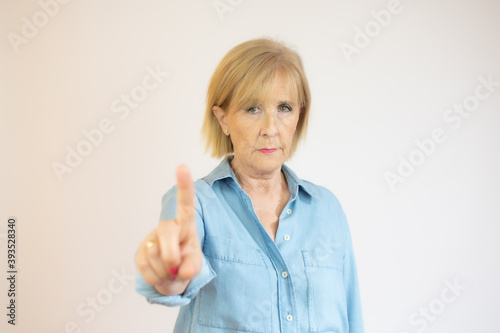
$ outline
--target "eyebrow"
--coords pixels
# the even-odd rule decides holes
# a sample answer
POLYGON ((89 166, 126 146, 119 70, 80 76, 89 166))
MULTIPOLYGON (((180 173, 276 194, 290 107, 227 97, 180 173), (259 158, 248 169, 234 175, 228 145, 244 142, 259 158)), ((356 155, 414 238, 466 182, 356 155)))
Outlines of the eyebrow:
MULTIPOLYGON (((296 103, 295 103, 291 101, 285 100, 281 100, 277 102, 276 105, 279 105, 286 104, 294 108, 296 107, 296 103)), ((251 106, 254 107, 262 108, 263 106, 261 102, 256 102, 254 103, 250 103, 251 106)), ((243 109, 249 108, 247 107, 243 107, 243 109)))
POLYGON ((278 101, 277 105, 278 104, 279 105, 284 104, 288 104, 290 106, 295 106, 295 103, 290 101, 282 100, 283 101, 278 101))

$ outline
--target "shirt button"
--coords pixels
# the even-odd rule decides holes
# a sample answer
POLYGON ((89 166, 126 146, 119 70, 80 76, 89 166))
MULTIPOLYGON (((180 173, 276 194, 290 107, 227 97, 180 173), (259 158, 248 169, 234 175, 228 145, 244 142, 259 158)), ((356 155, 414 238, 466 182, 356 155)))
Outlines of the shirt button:
POLYGON ((291 315, 287 315, 286 320, 288 321, 292 321, 293 320, 293 316, 291 315))
POLYGON ((290 239, 290 235, 285 235, 284 238, 285 241, 289 241, 290 239))
POLYGON ((282 272, 282 277, 285 278, 289 277, 288 276, 288 273, 285 271, 282 272))
POLYGON ((292 212, 292 210, 291 209, 287 209, 287 213, 289 216, 292 212))

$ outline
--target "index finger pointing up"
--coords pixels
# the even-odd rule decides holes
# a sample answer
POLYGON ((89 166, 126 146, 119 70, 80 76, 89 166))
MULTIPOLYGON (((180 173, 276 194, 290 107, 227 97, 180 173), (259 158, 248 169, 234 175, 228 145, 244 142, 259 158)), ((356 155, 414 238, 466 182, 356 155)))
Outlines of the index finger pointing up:
POLYGON ((188 167, 184 165, 180 165, 177 169, 177 183, 178 187, 177 196, 177 219, 179 223, 182 223, 190 221, 194 221, 195 204, 194 197, 194 185, 188 167))

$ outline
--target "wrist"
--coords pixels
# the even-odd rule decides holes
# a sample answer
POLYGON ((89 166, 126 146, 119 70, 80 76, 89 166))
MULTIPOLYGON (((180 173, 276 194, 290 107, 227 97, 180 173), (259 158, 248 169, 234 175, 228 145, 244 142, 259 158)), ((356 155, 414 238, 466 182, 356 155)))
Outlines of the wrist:
POLYGON ((170 296, 183 294, 185 290, 190 281, 191 280, 182 280, 168 279, 164 279, 158 284, 154 286, 155 290, 159 293, 165 296, 170 296))

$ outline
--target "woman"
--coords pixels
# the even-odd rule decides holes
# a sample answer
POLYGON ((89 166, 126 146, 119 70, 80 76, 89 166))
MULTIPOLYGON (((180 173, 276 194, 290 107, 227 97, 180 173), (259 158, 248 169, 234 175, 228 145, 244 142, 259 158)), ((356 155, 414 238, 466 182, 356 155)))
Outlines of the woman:
POLYGON ((348 225, 341 207, 334 195, 325 188, 300 179, 284 164, 294 152, 307 127, 311 95, 299 55, 278 42, 268 39, 255 39, 236 46, 221 61, 210 82, 203 131, 213 156, 225 158, 215 170, 193 184, 187 168, 183 165, 177 169, 177 185, 165 194, 159 224, 140 244, 136 258, 138 270, 136 290, 147 298, 149 302, 181 307, 174 332, 364 332, 355 262, 348 225))

